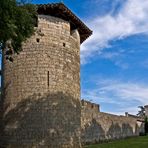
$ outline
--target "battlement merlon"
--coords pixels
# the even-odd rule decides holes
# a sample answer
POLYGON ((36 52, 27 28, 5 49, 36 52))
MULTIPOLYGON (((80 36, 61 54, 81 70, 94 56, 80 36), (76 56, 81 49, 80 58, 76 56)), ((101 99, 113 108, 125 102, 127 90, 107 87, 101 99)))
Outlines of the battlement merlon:
POLYGON ((73 30, 77 29, 80 35, 80 43, 83 43, 92 33, 92 32, 78 17, 69 9, 62 3, 54 3, 50 4, 41 4, 37 5, 38 9, 37 11, 39 15, 44 14, 44 15, 48 15, 60 18, 64 20, 69 21, 71 26, 71 30, 73 30))
POLYGON ((87 108, 85 109, 90 109, 96 112, 100 112, 100 105, 95 103, 89 102, 91 101, 87 101, 83 99, 81 101, 82 108, 83 107, 87 108))

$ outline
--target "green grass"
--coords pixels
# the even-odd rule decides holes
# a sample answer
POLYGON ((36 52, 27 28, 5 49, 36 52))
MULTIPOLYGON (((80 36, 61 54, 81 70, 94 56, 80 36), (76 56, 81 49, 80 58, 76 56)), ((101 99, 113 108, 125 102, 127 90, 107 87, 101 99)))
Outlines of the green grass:
POLYGON ((139 137, 131 138, 128 139, 115 141, 101 144, 93 145, 86 146, 83 148, 148 148, 148 136, 143 136, 139 137))

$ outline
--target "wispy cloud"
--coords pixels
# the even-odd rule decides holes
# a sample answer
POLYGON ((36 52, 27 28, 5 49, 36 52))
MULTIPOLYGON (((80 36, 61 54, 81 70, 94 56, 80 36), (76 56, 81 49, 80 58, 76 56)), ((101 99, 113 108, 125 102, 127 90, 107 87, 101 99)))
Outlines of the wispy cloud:
POLYGON ((129 107, 126 107, 126 105, 125 103, 125 107, 121 107, 117 110, 119 111, 112 111, 108 112, 110 113, 118 115, 125 115, 125 112, 127 112, 131 114, 136 115, 138 113, 139 109, 139 108, 135 106, 131 107, 133 106, 129 107))
POLYGON ((141 66, 147 69, 148 69, 148 59, 145 60, 141 62, 141 66))
POLYGON ((148 103, 148 85, 139 84, 127 82, 127 83, 111 81, 106 81, 105 83, 105 81, 102 83, 102 87, 100 89, 101 91, 105 91, 106 93, 110 93, 115 94, 113 95, 125 101, 129 101, 136 100, 140 102, 140 103, 144 105, 144 104, 148 103))
POLYGON ((119 52, 103 52, 103 54, 102 52, 100 56, 103 58, 112 60, 113 59, 117 57, 119 57, 123 55, 119 52))
MULTIPOLYGON (((117 106, 116 110, 116 114, 118 112, 123 114, 126 111, 137 114, 138 108, 136 108, 140 105, 144 105, 148 104, 148 85, 134 82, 125 82, 114 80, 100 80, 100 78, 96 84, 97 86, 95 89, 89 90, 88 89, 83 91, 82 93, 82 97, 88 99, 92 100, 97 103, 106 103, 111 104, 115 106, 117 106)), ((111 111, 114 112, 114 111, 115 110, 111 111)))
POLYGON ((83 45, 82 43, 81 52, 81 59, 82 64, 87 63, 89 58, 92 57, 97 54, 101 53, 101 50, 110 46, 109 41, 113 40, 122 39, 128 36, 137 34, 146 33, 147 35, 148 31, 148 0, 143 1, 139 0, 127 0, 120 8, 116 14, 113 14, 113 12, 111 12, 101 17, 100 16, 93 19, 94 20, 89 20, 89 25, 91 29, 92 27, 93 33, 93 34, 83 45))
POLYGON ((126 54, 128 54, 128 52, 126 52, 123 50, 120 50, 116 51, 105 51, 100 53, 100 58, 106 59, 112 61, 114 64, 115 65, 123 69, 128 69, 129 67, 129 63, 128 63, 124 60, 123 60, 126 54))

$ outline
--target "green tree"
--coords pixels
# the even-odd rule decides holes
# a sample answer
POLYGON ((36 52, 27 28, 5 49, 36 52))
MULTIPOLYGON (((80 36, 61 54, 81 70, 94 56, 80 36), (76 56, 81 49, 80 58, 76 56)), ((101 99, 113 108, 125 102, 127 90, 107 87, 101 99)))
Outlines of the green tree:
POLYGON ((148 134, 148 118, 146 116, 145 119, 145 134, 148 134))
POLYGON ((7 56, 8 59, 11 60, 11 55, 13 52, 18 53, 22 48, 22 42, 23 42, 34 33, 34 28, 36 21, 37 13, 35 5, 29 3, 25 1, 19 0, 0 0, 0 46, 1 50, 7 48, 7 50, 6 54, 10 56, 7 56))
POLYGON ((142 117, 144 118, 145 116, 145 108, 142 106, 137 107, 141 109, 139 110, 137 116, 142 117))

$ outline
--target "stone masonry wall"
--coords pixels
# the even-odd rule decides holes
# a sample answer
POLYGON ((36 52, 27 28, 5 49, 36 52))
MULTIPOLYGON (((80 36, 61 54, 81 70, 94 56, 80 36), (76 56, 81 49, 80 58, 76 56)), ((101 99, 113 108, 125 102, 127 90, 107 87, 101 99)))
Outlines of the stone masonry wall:
POLYGON ((117 139, 126 138, 124 137, 138 136, 139 134, 139 133, 144 131, 144 126, 142 122, 141 121, 137 121, 137 119, 129 117, 113 115, 111 114, 100 112, 94 107, 93 109, 92 105, 97 106, 87 101, 82 100, 84 101, 82 101, 81 124, 81 129, 82 127, 81 134, 81 139, 83 144, 100 142, 101 141, 117 139))
POLYGON ((19 148, 22 147, 33 147, 67 148, 71 147, 76 148, 80 148, 80 116, 81 116, 80 99, 80 38, 77 30, 71 30, 70 23, 59 18, 43 15, 39 15, 38 20, 38 26, 35 34, 23 44, 23 51, 18 55, 14 54, 14 63, 4 60, 4 94, 5 96, 3 104, 3 130, 0 135, 0 146, 19 148))

